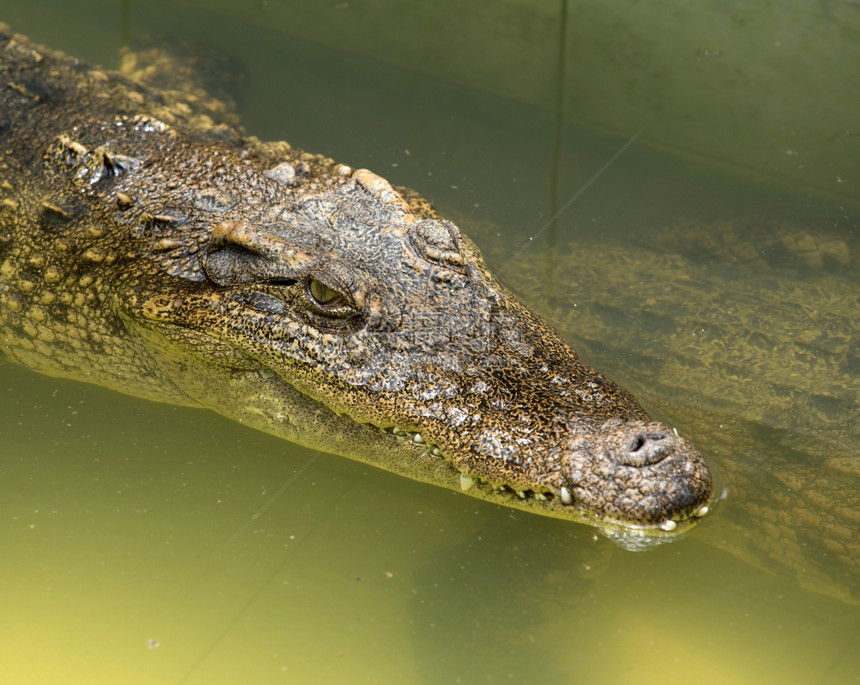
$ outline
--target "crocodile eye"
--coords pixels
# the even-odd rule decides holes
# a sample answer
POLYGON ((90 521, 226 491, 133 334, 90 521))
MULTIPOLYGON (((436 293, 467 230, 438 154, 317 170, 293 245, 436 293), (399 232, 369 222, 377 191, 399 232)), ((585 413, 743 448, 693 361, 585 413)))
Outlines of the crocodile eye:
POLYGON ((309 279, 307 288, 310 296, 316 304, 325 309, 335 309, 344 306, 349 306, 349 303, 343 295, 317 280, 309 279))
POLYGON ((365 296, 364 289, 328 272, 323 274, 307 275, 304 282, 304 292, 301 299, 304 303, 305 314, 313 324, 321 328, 338 328, 349 322, 356 324, 363 315, 365 296))

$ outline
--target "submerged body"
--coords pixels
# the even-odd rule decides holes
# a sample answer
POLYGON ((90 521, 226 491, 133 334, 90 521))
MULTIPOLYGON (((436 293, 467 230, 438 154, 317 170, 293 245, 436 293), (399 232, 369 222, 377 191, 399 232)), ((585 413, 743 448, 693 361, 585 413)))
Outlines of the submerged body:
POLYGON ((0 26, 0 143, 0 349, 8 357, 42 373, 84 380, 148 399, 207 408, 275 435, 508 506, 596 525, 628 546, 679 533, 707 512, 714 491, 710 471, 698 451, 671 427, 651 420, 631 395, 580 361, 571 347, 491 277, 473 244, 418 196, 366 170, 357 170, 279 143, 264 143, 233 130, 228 108, 202 91, 153 89, 154 73, 131 60, 125 65, 141 79, 104 71, 32 44, 0 26))
POLYGON ((637 384, 634 389, 670 420, 691 420, 696 426, 697 444, 718 462, 722 483, 731 494, 717 519, 697 530, 697 536, 755 565, 791 579, 804 588, 855 604, 860 603, 860 511, 856 505, 860 484, 860 378, 857 373, 860 306, 857 263, 858 239, 847 231, 825 226, 801 226, 784 219, 779 226, 747 218, 727 224, 665 227, 642 231, 639 241, 618 246, 579 239, 567 249, 557 245, 539 274, 521 272, 520 285, 528 295, 541 296, 549 320, 598 361, 604 358, 637 384), (818 254, 788 249, 798 244, 823 246, 818 254), (545 283, 560 283, 547 295, 545 283), (736 255, 755 255, 755 259, 738 259, 736 255))

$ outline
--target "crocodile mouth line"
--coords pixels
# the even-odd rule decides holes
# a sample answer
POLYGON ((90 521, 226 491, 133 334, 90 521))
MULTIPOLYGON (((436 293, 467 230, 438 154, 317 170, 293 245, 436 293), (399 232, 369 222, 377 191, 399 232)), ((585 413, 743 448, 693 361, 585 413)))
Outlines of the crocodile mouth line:
POLYGON ((487 478, 471 475, 457 468, 452 459, 446 456, 437 445, 427 439, 421 432, 408 430, 395 426, 383 428, 370 424, 383 433, 395 437, 401 444, 409 442, 424 448, 424 457, 434 457, 443 461, 459 474, 460 491, 467 492, 477 487, 488 497, 516 498, 524 503, 531 502, 550 505, 554 502, 576 509, 578 513, 594 522, 608 536, 624 547, 631 549, 639 549, 649 546, 644 539, 659 535, 681 533, 693 523, 708 514, 711 508, 710 502, 702 505, 692 512, 685 515, 669 516, 658 524, 647 525, 601 517, 578 507, 569 489, 563 485, 558 493, 548 489, 518 489, 505 483, 494 483, 487 478))
MULTIPOLYGON (((615 539, 621 546, 629 546, 618 540, 618 535, 643 539, 648 538, 667 539, 676 537, 709 512, 712 502, 708 502, 691 511, 668 513, 657 523, 638 523, 634 520, 610 517, 580 505, 569 488, 561 484, 557 489, 550 487, 521 487, 470 473, 457 465, 432 438, 419 430, 408 430, 392 423, 362 420, 326 405, 321 399, 313 398, 315 402, 332 414, 333 418, 361 426, 395 441, 401 446, 408 445, 414 448, 413 457, 428 464, 434 462, 446 468, 449 475, 442 480, 434 478, 428 481, 460 491, 487 502, 544 515, 552 518, 571 519, 597 527, 608 537, 615 539)), ((253 368, 235 367, 234 371, 253 376, 262 381, 270 383, 276 377, 295 392, 302 392, 298 387, 276 369, 257 366, 253 368)), ((272 423, 280 423, 279 413, 264 409, 259 411, 272 423)))
MULTIPOLYGON (((392 423, 363 420, 328 406, 319 398, 312 399, 332 414, 332 418, 365 428, 403 447, 409 446, 412 457, 431 467, 434 463, 444 470, 429 478, 414 476, 417 480, 433 483, 457 490, 487 502, 553 518, 576 521, 594 526, 620 546, 632 550, 646 549, 653 545, 680 537, 709 512, 714 502, 710 500, 693 509, 667 513, 655 522, 639 523, 634 520, 609 516, 583 506, 575 498, 571 488, 561 485, 556 489, 551 486, 521 487, 488 477, 475 475, 459 467, 431 437, 418 430, 409 430, 392 423)), ((243 368, 236 371, 253 374, 266 382, 278 378, 297 393, 302 391, 274 368, 243 368)), ((277 415, 262 411, 273 424, 280 420, 277 415)), ((387 468, 392 471, 404 474, 404 470, 387 468)))
MULTIPOLYGON (((522 500, 534 499, 545 502, 549 502, 556 498, 556 494, 549 490, 517 489, 504 483, 493 483, 487 478, 470 475, 455 466, 452 459, 445 455, 437 445, 427 440, 422 433, 415 431, 408 431, 396 426, 384 428, 375 427, 383 433, 393 435, 400 443, 411 442, 424 447, 424 455, 436 457, 443 460, 459 473, 459 483, 461 491, 466 492, 475 487, 487 487, 497 494, 511 494, 522 500)), ((573 504, 572 497, 566 488, 562 488, 561 499, 564 504, 573 504)))

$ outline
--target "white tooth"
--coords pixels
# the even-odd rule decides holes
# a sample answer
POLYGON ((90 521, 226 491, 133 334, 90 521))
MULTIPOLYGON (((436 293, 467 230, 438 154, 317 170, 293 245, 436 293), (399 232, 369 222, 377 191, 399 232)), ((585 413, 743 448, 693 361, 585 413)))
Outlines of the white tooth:
POLYGON ((392 432, 396 435, 401 436, 399 435, 404 435, 407 433, 403 429, 398 427, 393 427, 392 432))
POLYGON ((666 520, 658 526, 665 531, 670 532, 676 529, 677 525, 676 521, 670 520, 666 520))
POLYGON ((460 487, 463 492, 468 491, 474 484, 474 479, 469 476, 465 474, 461 473, 459 478, 460 482, 460 487))
POLYGON ((441 456, 441 452, 439 448, 438 447, 434 447, 431 452, 434 456, 441 456))
POLYGON ((676 437, 680 437, 679 434, 677 430, 677 428, 673 427, 673 430, 676 437))
POLYGON ((521 490, 516 492, 517 496, 521 499, 526 499, 526 493, 523 491, 521 490))
POLYGON ((548 501, 548 497, 543 493, 538 493, 535 495, 538 500, 543 501, 548 501))
POLYGON ((570 492, 566 487, 562 487, 560 494, 563 504, 568 505, 573 504, 573 498, 570 492))
POLYGON ((415 433, 412 439, 415 443, 422 444, 425 442, 421 434, 419 433, 415 433))
POLYGON ((694 514, 695 516, 700 517, 705 516, 709 511, 709 506, 705 505, 704 505, 698 509, 694 514))

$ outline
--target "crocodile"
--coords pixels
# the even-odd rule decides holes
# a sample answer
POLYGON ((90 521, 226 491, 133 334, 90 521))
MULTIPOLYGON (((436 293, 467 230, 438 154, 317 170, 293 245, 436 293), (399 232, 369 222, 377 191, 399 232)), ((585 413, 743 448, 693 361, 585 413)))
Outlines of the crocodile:
POLYGON ((416 192, 393 186, 380 176, 280 142, 263 142, 240 131, 231 106, 189 81, 158 51, 125 54, 121 72, 108 71, 38 45, 2 26, 0 35, 0 347, 6 358, 41 373, 85 381, 150 400, 211 409, 239 422, 286 439, 506 506, 592 525, 632 550, 679 537, 707 514, 714 500, 714 478, 703 456, 676 428, 650 418, 632 395, 584 363, 554 330, 493 278, 474 243, 416 192))

